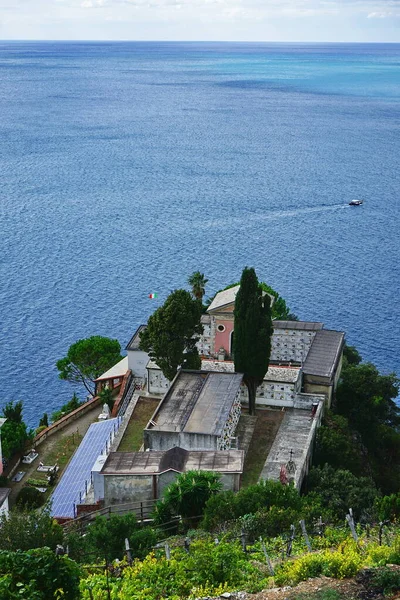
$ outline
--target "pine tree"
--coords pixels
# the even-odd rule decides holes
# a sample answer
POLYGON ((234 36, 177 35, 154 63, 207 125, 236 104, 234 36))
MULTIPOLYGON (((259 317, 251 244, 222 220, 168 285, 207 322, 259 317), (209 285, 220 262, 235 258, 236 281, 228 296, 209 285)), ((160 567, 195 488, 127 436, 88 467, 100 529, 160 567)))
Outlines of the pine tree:
POLYGON ((271 349, 271 340, 273 329, 271 315, 270 296, 263 291, 259 283, 254 269, 246 267, 243 271, 240 283, 240 288, 235 299, 234 322, 234 353, 235 371, 244 374, 243 380, 248 389, 249 403, 249 411, 250 415, 255 415, 255 401, 257 387, 261 384, 268 369, 271 349))

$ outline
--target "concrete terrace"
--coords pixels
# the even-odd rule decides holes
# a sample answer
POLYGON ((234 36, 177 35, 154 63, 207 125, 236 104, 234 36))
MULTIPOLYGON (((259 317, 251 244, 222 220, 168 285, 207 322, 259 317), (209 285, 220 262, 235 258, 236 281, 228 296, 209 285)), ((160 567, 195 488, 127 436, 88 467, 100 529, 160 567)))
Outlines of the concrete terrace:
POLYGON ((320 404, 314 417, 311 416, 311 411, 299 409, 286 409, 283 419, 275 438, 260 476, 260 479, 268 479, 279 480, 281 467, 287 464, 290 458, 290 450, 293 450, 293 461, 296 466, 296 471, 294 477, 294 481, 296 488, 300 487, 311 457, 314 436, 322 418, 323 403, 320 404))

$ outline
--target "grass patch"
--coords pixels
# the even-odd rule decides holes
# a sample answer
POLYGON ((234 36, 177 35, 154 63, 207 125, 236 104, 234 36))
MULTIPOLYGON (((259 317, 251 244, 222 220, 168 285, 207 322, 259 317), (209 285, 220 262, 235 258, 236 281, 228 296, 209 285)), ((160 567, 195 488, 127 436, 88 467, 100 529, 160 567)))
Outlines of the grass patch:
POLYGON ((65 467, 80 444, 83 438, 83 436, 77 432, 75 432, 68 436, 62 436, 43 456, 41 460, 45 465, 53 465, 57 463, 61 472, 65 467))
POLYGON ((53 491, 58 482, 63 471, 70 460, 73 454, 78 447, 83 437, 77 431, 68 436, 62 436, 46 453, 45 451, 41 458, 41 462, 48 467, 57 463, 59 467, 58 476, 55 482, 54 486, 50 486, 47 479, 49 473, 35 471, 33 477, 27 480, 26 484, 31 481, 36 483, 35 487, 48 487, 47 491, 42 495, 46 501, 53 491))
POLYGON ((242 479, 242 487, 244 487, 257 483, 271 447, 284 415, 282 411, 256 409, 257 420, 254 431, 244 463, 244 469, 242 479))
POLYGON ((128 452, 139 451, 143 443, 143 430, 146 425, 159 404, 159 400, 150 398, 144 398, 140 397, 133 412, 124 435, 118 448, 118 452, 128 452))

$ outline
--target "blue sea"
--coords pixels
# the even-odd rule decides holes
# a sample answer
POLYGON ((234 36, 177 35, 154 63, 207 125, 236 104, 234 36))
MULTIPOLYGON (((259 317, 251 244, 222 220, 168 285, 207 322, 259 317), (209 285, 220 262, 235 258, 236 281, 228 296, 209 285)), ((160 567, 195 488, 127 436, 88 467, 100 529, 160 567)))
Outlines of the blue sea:
POLYGON ((289 44, 0 42, 0 224, 0 310, 1 320, 0 407, 8 400, 24 400, 26 420, 34 427, 45 410, 50 413, 70 399, 75 387, 58 379, 55 363, 75 340, 96 334, 118 338, 124 348, 133 332, 174 288, 185 286, 187 278, 195 269, 206 273, 208 295, 239 279, 243 266, 254 266, 260 278, 277 289, 300 319, 323 321, 327 327, 346 331, 348 342, 357 346, 365 360, 373 361, 384 372, 400 371, 399 293, 400 255, 400 44, 289 44), (361 208, 347 206, 353 198, 365 199, 361 208), (154 291, 160 295, 158 301, 147 298, 154 291))

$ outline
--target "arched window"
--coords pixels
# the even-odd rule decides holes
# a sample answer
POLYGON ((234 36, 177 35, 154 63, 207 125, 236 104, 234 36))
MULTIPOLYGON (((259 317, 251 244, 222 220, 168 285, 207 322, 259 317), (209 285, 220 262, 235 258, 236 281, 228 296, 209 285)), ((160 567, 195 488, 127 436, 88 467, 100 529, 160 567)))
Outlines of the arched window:
POLYGON ((233 360, 234 352, 233 348, 234 340, 234 331, 233 329, 230 335, 230 354, 233 360))

